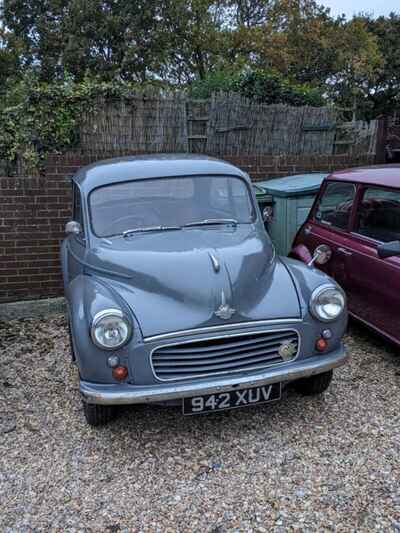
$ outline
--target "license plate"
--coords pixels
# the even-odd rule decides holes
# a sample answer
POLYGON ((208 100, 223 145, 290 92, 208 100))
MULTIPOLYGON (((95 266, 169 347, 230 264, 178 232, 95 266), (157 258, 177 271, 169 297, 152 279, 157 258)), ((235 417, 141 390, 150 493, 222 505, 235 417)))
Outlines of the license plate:
POLYGON ((274 384, 251 388, 247 389, 235 390, 224 392, 186 398, 183 401, 183 415, 192 415, 210 412, 214 412, 224 410, 271 402, 281 399, 281 383, 274 383, 274 384))

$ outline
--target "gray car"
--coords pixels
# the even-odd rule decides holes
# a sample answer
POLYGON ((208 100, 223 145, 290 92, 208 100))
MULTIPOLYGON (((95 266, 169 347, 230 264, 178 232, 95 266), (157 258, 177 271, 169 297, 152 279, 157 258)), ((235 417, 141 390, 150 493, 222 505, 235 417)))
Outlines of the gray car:
MULTIPOLYGON (((345 295, 335 281, 314 267, 289 258, 277 257, 264 225, 248 175, 229 163, 204 156, 182 155, 150 155, 107 160, 83 168, 72 178, 73 196, 73 220, 67 223, 61 254, 66 299, 68 304, 72 356, 79 370, 81 392, 86 420, 91 425, 104 424, 114 416, 119 404, 155 403, 181 406, 184 414, 192 415, 275 401, 280 398, 282 389, 290 383, 301 394, 321 394, 331 383, 332 369, 345 363, 347 357, 341 341, 347 322, 345 295)), ((324 250, 317 250, 314 260, 321 263, 325 260, 324 250)))

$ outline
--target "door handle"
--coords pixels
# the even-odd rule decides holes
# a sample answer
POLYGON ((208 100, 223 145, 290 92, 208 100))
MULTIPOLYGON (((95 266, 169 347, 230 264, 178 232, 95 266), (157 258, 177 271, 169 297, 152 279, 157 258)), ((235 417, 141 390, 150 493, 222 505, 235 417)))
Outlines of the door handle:
POLYGON ((351 252, 346 249, 342 247, 338 247, 337 250, 337 252, 347 256, 351 256, 353 255, 352 252, 351 252))

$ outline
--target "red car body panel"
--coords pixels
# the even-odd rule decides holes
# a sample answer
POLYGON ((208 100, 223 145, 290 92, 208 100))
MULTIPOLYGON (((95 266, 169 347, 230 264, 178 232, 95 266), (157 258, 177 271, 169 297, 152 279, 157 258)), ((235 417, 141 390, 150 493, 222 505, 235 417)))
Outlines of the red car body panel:
MULTIPOLYGON (((368 210, 368 216, 384 204, 391 209, 393 205, 400 216, 400 203, 394 203, 390 200, 362 200, 366 190, 392 191, 400 192, 400 164, 374 167, 352 169, 333 173, 324 180, 308 217, 295 238, 290 256, 309 262, 317 246, 323 244, 329 245, 332 250, 332 257, 325 265, 317 266, 338 281, 347 294, 350 314, 400 346, 400 255, 383 259, 379 257, 377 249, 381 241, 357 233, 357 222, 361 217, 361 207, 364 214, 368 210), (317 211, 328 185, 333 182, 355 184, 355 194, 352 202, 336 205, 336 212, 344 214, 347 208, 348 224, 344 229, 331 226, 318 220, 317 211)), ((393 223, 397 225, 397 217, 393 223)), ((400 221, 398 232, 400 236, 400 221)))

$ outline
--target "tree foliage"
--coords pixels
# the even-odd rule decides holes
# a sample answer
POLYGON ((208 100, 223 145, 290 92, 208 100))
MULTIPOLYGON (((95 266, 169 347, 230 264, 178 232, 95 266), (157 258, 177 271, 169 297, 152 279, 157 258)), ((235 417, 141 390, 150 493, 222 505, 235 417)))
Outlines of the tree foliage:
POLYGON ((42 154, 53 147, 60 148, 72 144, 76 120, 83 106, 90 105, 92 96, 103 91, 112 91, 120 97, 137 85, 155 84, 166 89, 188 90, 194 96, 208 96, 214 91, 234 91, 261 102, 297 105, 320 105, 327 103, 350 109, 354 117, 370 119, 400 107, 400 15, 375 18, 359 15, 348 21, 343 17, 332 17, 329 10, 314 0, 5 0, 0 32, 0 157, 14 158, 17 152, 42 154))
POLYGON ((369 32, 375 36, 380 56, 383 60, 383 64, 376 72, 373 80, 368 88, 368 99, 370 103, 370 115, 375 116, 380 114, 389 113, 400 106, 400 15, 396 15, 392 13, 388 18, 380 17, 375 20, 368 17, 365 20, 369 32))
POLYGON ((284 104, 292 106, 302 106, 306 105, 315 106, 322 106, 326 103, 321 92, 318 88, 312 88, 306 85, 290 83, 279 75, 273 72, 264 70, 249 70, 243 73, 227 75, 227 72, 216 72, 202 80, 198 80, 191 85, 191 95, 196 98, 209 98, 213 93, 218 91, 239 93, 243 96, 260 103, 270 104, 284 104))
POLYGON ((4 7, 4 19, 9 30, 18 37, 21 51, 21 63, 38 68, 41 81, 51 81, 58 78, 65 69, 78 80, 82 79, 88 74, 94 74, 105 80, 119 78, 127 80, 144 81, 159 70, 165 58, 167 45, 166 38, 168 34, 162 23, 164 10, 162 3, 156 0, 60 0, 8 0, 4 7))
POLYGON ((79 126, 82 114, 95 110, 97 106, 108 100, 128 100, 137 94, 138 84, 119 81, 107 81, 101 82, 91 79, 85 79, 79 82, 74 81, 72 77, 66 78, 63 82, 53 83, 42 82, 36 74, 28 73, 11 88, 1 102, 0 111, 0 159, 12 163, 20 161, 26 169, 39 167, 49 153, 56 152, 75 146, 78 142, 79 126))
POLYGON ((104 81, 121 80, 144 83, 150 80, 162 80, 166 86, 184 87, 200 80, 206 80, 220 72, 242 74, 250 69, 276 73, 289 84, 308 86, 325 90, 332 100, 348 105, 360 104, 362 108, 369 108, 372 114, 387 108, 387 102, 392 103, 399 86, 400 16, 394 14, 374 20, 366 16, 359 16, 349 21, 342 17, 333 18, 328 9, 313 0, 134 0, 6 0, 4 4, 4 24, 0 40, 0 80, 7 80, 29 68, 37 72, 41 82, 59 81, 67 73, 77 81, 90 77, 104 81))

